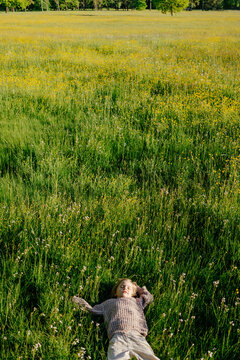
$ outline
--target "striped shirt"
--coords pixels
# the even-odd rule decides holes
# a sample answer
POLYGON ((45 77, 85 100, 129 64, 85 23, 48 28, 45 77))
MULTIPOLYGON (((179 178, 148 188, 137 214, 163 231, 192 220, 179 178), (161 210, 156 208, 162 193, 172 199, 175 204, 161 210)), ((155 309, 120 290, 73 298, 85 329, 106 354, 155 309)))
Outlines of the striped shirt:
POLYGON ((86 308, 90 312, 97 315, 103 315, 109 339, 116 333, 125 333, 129 331, 133 330, 137 331, 144 336, 146 336, 148 332, 148 329, 146 321, 143 310, 146 306, 148 304, 153 301, 153 297, 144 286, 143 291, 139 298, 132 297, 128 298, 121 297, 119 298, 112 298, 100 304, 93 306, 89 305, 84 299, 74 296, 72 300, 82 308, 86 308))

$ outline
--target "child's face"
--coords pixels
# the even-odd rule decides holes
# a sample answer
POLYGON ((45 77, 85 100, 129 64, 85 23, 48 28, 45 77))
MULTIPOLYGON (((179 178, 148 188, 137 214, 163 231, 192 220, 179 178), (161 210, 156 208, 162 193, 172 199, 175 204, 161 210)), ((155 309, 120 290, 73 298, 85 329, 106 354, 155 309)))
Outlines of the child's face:
POLYGON ((116 290, 116 294, 117 298, 122 298, 120 297, 128 298, 133 296, 134 294, 134 290, 135 290, 133 285, 131 281, 127 280, 123 280, 119 285, 116 290))

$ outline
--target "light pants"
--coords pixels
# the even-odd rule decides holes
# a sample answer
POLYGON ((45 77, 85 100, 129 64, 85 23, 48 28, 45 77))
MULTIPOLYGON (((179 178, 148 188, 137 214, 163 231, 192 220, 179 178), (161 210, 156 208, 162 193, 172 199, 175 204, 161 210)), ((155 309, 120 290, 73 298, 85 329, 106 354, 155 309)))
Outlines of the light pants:
POLYGON ((159 358, 154 355, 153 351, 143 335, 142 335, 136 331, 130 331, 126 334, 118 333, 115 334, 110 341, 108 349, 108 360, 125 360, 135 358, 138 360, 159 360, 159 358))

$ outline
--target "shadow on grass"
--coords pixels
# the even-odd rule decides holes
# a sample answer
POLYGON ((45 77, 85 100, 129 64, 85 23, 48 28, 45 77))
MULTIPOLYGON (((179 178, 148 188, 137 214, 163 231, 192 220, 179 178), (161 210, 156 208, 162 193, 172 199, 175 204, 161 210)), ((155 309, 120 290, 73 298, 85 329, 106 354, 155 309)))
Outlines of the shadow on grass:
POLYGON ((40 304, 40 299, 41 293, 43 290, 40 285, 36 284, 37 283, 33 280, 29 280, 26 276, 23 275, 21 279, 20 299, 22 307, 24 308, 27 315, 30 315, 34 308, 38 308, 39 310, 40 304))

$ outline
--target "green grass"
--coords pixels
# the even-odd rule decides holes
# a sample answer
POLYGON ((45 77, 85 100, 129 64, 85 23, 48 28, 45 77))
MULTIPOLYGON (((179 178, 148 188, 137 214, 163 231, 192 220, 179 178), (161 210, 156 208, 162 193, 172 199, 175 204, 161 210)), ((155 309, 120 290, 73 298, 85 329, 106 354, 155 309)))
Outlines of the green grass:
POLYGON ((74 309, 70 300, 72 295, 79 294, 92 304, 105 300, 111 296, 111 288, 119 277, 130 277, 141 286, 146 285, 156 300, 145 311, 150 331, 147 340, 161 360, 195 360, 199 359, 237 360, 239 356, 240 252, 239 247, 240 181, 239 63, 239 16, 238 12, 183 13, 173 18, 154 12, 100 12, 90 17, 94 12, 37 14, 0 14, 0 200, 1 281, 0 286, 1 359, 106 359, 108 340, 102 319, 74 309))

